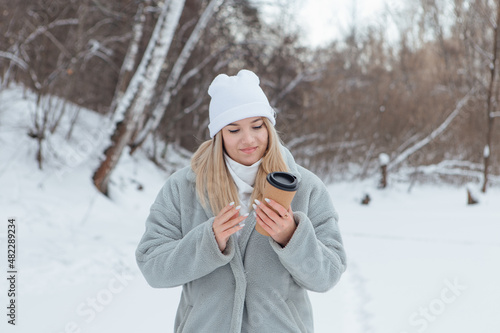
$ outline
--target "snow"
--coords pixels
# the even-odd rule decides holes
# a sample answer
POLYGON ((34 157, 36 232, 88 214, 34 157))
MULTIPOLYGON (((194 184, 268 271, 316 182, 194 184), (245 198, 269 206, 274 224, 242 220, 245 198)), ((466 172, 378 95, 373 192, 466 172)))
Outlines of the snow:
POLYGON ((483 152, 483 157, 485 158, 489 158, 490 154, 490 149, 489 145, 485 145, 483 152))
POLYGON ((379 164, 382 166, 387 166, 389 164, 390 160, 390 158, 388 154, 382 153, 380 154, 379 155, 379 164))
MULTIPOLYGON (((477 184, 468 184, 467 187, 468 194, 470 197, 471 201, 476 202, 476 203, 481 201, 482 195, 478 186, 475 185, 477 184)), ((471 204, 475 204, 473 203, 468 203, 471 204)))
MULTIPOLYGON (((36 142, 26 135, 34 106, 31 95, 24 101, 20 89, 0 90, 0 220, 0 248, 5 251, 7 217, 16 217, 18 225, 17 243, 18 247, 17 320, 15 327, 7 324, 7 279, 0 279, 0 300, 3 310, 0 332, 80 332, 91 333, 114 332, 171 332, 181 288, 155 289, 148 286, 135 264, 134 252, 142 234, 150 205, 169 174, 159 170, 138 151, 133 157, 123 155, 110 184, 111 200, 97 192, 90 181, 103 144, 97 134, 105 122, 88 110, 82 110, 73 140, 63 138, 74 110, 68 111, 67 118, 51 138, 50 145, 59 155, 49 154, 43 171, 38 170, 35 160, 36 142), (89 144, 75 148, 77 158, 63 158, 71 152, 69 147, 80 140, 89 144)), ((415 186, 391 183, 385 191, 376 189, 377 179, 353 182, 340 182, 327 185, 340 216, 340 226, 348 256, 348 269, 336 287, 327 293, 310 293, 318 333, 343 332, 405 333, 421 332, 438 333, 499 332, 500 263, 500 188, 491 188, 476 206, 466 206, 466 189, 436 184, 415 186), (360 205, 360 196, 368 190, 372 199, 367 207, 360 205)), ((171 162, 185 166, 189 160, 174 154, 172 149, 171 162)), ((0 266, 6 274, 6 252, 2 252, 0 266)))

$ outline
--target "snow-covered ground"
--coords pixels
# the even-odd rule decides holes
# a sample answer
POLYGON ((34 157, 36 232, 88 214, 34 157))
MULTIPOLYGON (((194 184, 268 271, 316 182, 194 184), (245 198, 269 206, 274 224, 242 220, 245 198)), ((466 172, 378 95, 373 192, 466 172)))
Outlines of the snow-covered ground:
MULTIPOLYGON (((106 139, 100 127, 104 122, 95 115, 83 109, 72 139, 64 138, 74 111, 70 110, 59 130, 52 136, 46 148, 47 161, 43 171, 38 170, 35 160, 36 142, 26 134, 34 108, 30 98, 23 100, 20 90, 0 91, 0 266, 3 276, 7 276, 7 219, 14 216, 18 223, 17 246, 18 268, 16 326, 7 324, 8 282, 6 278, 0 279, 0 332, 52 333, 73 332, 97 333, 120 332, 171 332, 181 289, 154 289, 148 286, 135 264, 134 250, 143 232, 149 207, 168 175, 159 170, 139 153, 133 157, 124 155, 113 178, 110 200, 96 191, 90 179, 106 139)), ((348 257, 348 269, 335 289, 323 294, 311 293, 315 316, 316 332, 377 333, 433 332, 438 333, 500 333, 500 189, 492 188, 476 206, 466 206, 466 188, 435 185, 415 186, 409 192, 406 184, 393 184, 386 190, 375 190, 376 180, 329 184, 333 201, 341 216, 340 225, 348 257), (373 199, 368 206, 360 205, 361 197, 367 191, 373 199)), ((180 164, 188 162, 175 155, 176 162, 180 164)))

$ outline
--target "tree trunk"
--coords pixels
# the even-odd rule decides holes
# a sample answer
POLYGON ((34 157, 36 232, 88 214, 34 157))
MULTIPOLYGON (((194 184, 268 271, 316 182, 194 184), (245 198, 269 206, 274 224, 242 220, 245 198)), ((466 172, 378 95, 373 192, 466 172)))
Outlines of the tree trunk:
POLYGON ((493 47, 492 60, 490 64, 490 81, 488 90, 487 103, 487 125, 486 142, 485 147, 483 152, 484 164, 484 176, 483 181, 482 192, 485 193, 487 189, 488 181, 488 172, 490 161, 491 151, 491 143, 492 136, 494 117, 492 112, 494 83, 496 74, 498 46, 498 33, 500 22, 500 4, 497 4, 497 12, 496 23, 494 27, 494 40, 493 47))
POLYGON ((172 68, 169 76, 161 94, 162 98, 159 103, 155 106, 151 117, 149 118, 144 127, 136 136, 138 137, 133 139, 134 142, 131 145, 131 153, 141 146, 148 136, 152 132, 158 127, 172 96, 172 91, 173 89, 179 81, 180 76, 193 50, 200 38, 203 31, 213 15, 218 9, 224 0, 211 0, 203 12, 195 27, 172 68))
POLYGON ((114 116, 115 129, 111 139, 111 143, 104 153, 105 157, 93 176, 94 183, 98 190, 108 196, 108 187, 112 171, 114 170, 124 149, 130 141, 140 116, 151 102, 160 72, 174 36, 174 34, 184 7, 184 0, 171 0, 165 4, 159 17, 145 53, 137 70, 131 80, 123 96, 119 101, 114 116))
POLYGON ((127 89, 127 87, 133 75, 133 71, 135 67, 137 55, 139 50, 139 44, 142 38, 146 19, 144 12, 144 6, 150 1, 140 2, 136 15, 134 16, 133 35, 121 68, 116 88, 110 108, 112 114, 115 112, 116 108, 127 89))

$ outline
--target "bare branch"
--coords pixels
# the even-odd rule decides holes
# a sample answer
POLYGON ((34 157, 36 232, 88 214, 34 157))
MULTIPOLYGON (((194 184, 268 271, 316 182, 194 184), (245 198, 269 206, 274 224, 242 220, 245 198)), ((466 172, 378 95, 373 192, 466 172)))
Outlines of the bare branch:
POLYGON ((219 56, 231 46, 227 45, 224 45, 226 46, 220 48, 218 51, 213 53, 209 56, 205 58, 205 59, 182 76, 179 81, 175 87, 176 88, 172 90, 172 96, 175 96, 184 86, 189 80, 197 74, 209 63, 215 58, 219 56))
POLYGON ((44 34, 49 30, 55 27, 63 26, 68 25, 78 25, 80 21, 76 18, 71 18, 69 19, 63 19, 54 21, 49 24, 50 25, 44 26, 40 26, 35 29, 23 42, 23 44, 25 44, 29 43, 39 36, 39 35, 44 34))
POLYGON ((449 125, 460 112, 465 105, 477 89, 473 88, 457 103, 456 107, 441 125, 433 131, 426 137, 401 153, 399 156, 388 165, 388 170, 390 170, 397 166, 404 161, 411 155, 429 143, 447 129, 449 125))
POLYGON ((0 57, 2 58, 6 58, 10 60, 17 65, 23 69, 26 70, 28 69, 29 65, 24 61, 15 55, 11 53, 2 51, 0 51, 0 57))
POLYGON ((302 82, 309 81, 313 81, 318 79, 321 75, 322 70, 314 70, 314 71, 298 73, 295 78, 291 81, 289 83, 271 102, 272 105, 276 105, 279 100, 281 100, 289 93, 294 89, 302 82))

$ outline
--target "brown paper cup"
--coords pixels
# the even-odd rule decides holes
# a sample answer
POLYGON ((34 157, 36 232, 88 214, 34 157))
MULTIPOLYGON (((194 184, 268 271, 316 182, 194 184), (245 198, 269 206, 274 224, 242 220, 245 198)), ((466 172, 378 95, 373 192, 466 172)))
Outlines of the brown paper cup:
MULTIPOLYGON (((268 198, 273 200, 280 204, 287 209, 290 208, 291 203, 295 194, 297 190, 297 183, 295 178, 292 174, 281 172, 279 173, 273 173, 268 175, 267 180, 263 192, 263 198, 268 198), (278 174, 279 177, 283 175, 289 177, 290 180, 294 180, 294 183, 286 184, 284 185, 289 188, 285 190, 274 186, 280 186, 273 177, 274 174, 278 174), (274 181, 274 185, 272 184, 274 181)), ((270 236, 257 222, 255 228, 260 234, 266 236, 270 236)), ((264 201, 262 204, 266 204, 264 201)), ((274 212, 278 213, 277 211, 274 212)))

